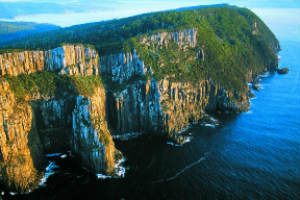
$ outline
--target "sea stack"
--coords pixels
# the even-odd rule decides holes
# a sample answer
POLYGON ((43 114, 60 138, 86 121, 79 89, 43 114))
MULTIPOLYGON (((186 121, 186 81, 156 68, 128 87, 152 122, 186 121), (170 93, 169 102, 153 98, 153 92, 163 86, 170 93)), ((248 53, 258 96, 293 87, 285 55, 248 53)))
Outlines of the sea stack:
POLYGON ((290 71, 289 70, 288 68, 282 68, 277 70, 278 74, 286 74, 290 71))

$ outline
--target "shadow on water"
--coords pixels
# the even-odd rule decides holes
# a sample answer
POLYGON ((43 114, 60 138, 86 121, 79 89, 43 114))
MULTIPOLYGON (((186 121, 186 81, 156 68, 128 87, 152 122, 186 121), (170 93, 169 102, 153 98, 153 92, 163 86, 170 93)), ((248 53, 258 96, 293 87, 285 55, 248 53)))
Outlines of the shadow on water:
MULTIPOLYGON (((54 176, 49 178, 48 184, 47 188, 41 188, 26 196, 26 198, 31 199, 45 198, 45 194, 51 199, 81 198, 92 199, 97 196, 100 196, 107 199, 147 199, 160 197, 164 199, 168 198, 179 199, 185 198, 190 199, 194 199, 195 195, 202 196, 199 192, 200 188, 195 189, 194 186, 190 188, 190 184, 187 180, 193 174, 193 170, 197 169, 210 155, 210 140, 218 135, 218 131, 228 124, 234 121, 236 117, 228 117, 218 128, 205 127, 196 125, 187 131, 187 134, 192 134, 193 139, 182 147, 175 147, 167 144, 167 140, 163 137, 150 135, 143 135, 131 140, 126 141, 116 140, 116 147, 121 150, 127 159, 125 166, 127 170, 125 179, 114 179, 98 180, 92 175, 79 168, 79 164, 66 159, 60 163, 61 169, 54 176)), ((15 196, 16 199, 25 197, 23 196, 15 196)), ((213 197, 210 193, 207 197, 213 197)))

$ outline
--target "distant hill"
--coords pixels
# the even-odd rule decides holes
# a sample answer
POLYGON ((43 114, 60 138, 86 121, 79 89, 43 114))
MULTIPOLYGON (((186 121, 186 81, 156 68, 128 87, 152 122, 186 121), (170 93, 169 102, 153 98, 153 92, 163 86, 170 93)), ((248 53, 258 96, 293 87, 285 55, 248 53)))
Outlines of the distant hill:
POLYGON ((156 31, 180 29, 184 27, 206 27, 215 33, 217 37, 228 42, 235 40, 241 41, 241 36, 245 36, 252 30, 254 21, 259 22, 259 27, 260 31, 257 35, 256 39, 263 40, 269 47, 274 48, 277 44, 275 36, 261 20, 254 13, 247 9, 225 4, 217 4, 213 5, 204 5, 180 8, 171 10, 143 14, 125 18, 77 25, 56 30, 45 33, 41 33, 27 36, 26 40, 18 41, 13 41, 4 45, 0 43, 0 49, 48 49, 57 47, 64 43, 75 43, 92 44, 102 53, 110 53, 113 51, 119 52, 123 47, 124 41, 136 36, 144 34, 150 34, 156 31), (236 30, 241 31, 238 34, 236 30))
MULTIPOLYGON (((219 4, 203 5, 195 6, 185 7, 174 9, 174 11, 183 11, 192 10, 206 8, 215 8, 226 7, 231 8, 236 7, 225 3, 223 4, 219 4)), ((171 9, 170 11, 172 11, 171 9)))
POLYGON ((38 33, 55 30, 60 28, 60 27, 55 25, 49 24, 42 24, 30 22, 12 22, 0 21, 0 44, 4 44, 11 41, 16 40, 17 40, 23 37, 34 33, 38 33))

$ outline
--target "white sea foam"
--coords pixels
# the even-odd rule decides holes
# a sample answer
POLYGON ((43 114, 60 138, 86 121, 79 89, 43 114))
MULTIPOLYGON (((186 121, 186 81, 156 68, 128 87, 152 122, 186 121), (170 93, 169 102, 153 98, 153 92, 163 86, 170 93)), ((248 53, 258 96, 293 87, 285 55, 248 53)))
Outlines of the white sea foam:
POLYGON ((118 177, 124 178, 125 177, 126 169, 121 165, 127 160, 123 157, 121 158, 115 166, 115 170, 118 177))
POLYGON ((97 178, 99 179, 103 179, 112 178, 112 176, 108 176, 103 174, 98 173, 100 174, 96 174, 97 178))
POLYGON ((211 116, 210 117, 209 119, 214 122, 217 123, 219 123, 219 121, 215 118, 211 116))
POLYGON ((177 147, 182 147, 184 145, 180 144, 176 144, 172 142, 168 141, 166 144, 177 147))
POLYGON ((67 154, 64 154, 59 157, 63 159, 67 157, 67 154))
POLYGON ((190 136, 184 136, 184 141, 180 143, 182 144, 177 144, 170 141, 166 141, 168 142, 166 144, 177 147, 181 147, 185 144, 191 142, 192 137, 190 136))
MULTIPOLYGON (((270 76, 272 74, 269 72, 265 72, 265 73, 258 76, 261 78, 265 78, 270 76)), ((260 80, 261 80, 261 79, 260 78, 260 80)))
POLYGON ((55 163, 54 161, 50 161, 48 166, 46 168, 44 176, 41 180, 40 184, 39 184, 40 186, 45 185, 46 182, 49 177, 55 173, 54 170, 55 169, 59 168, 58 167, 55 163))
POLYGON ((217 126, 215 124, 205 123, 204 122, 204 126, 207 127, 215 128, 217 126))
POLYGON ((201 122, 196 123, 202 126, 213 128, 217 128, 215 127, 219 126, 219 121, 211 116, 208 116, 210 117, 206 117, 208 118, 201 122))
MULTIPOLYGON (((55 161, 49 161, 49 165, 45 168, 45 172, 43 177, 40 181, 39 186, 45 186, 45 184, 48 178, 55 173, 54 170, 55 169, 59 168, 60 167, 55 164, 55 161)), ((61 155, 61 153, 54 153, 52 154, 47 154, 46 157, 50 157, 57 156, 61 155)), ((13 196, 17 194, 19 194, 13 191, 12 191, 8 193, 13 196)), ((32 190, 29 190, 26 192, 22 194, 28 194, 32 192, 32 190)), ((6 193, 2 192, 1 195, 3 195, 6 193)), ((38 186, 37 187, 38 189, 38 186)))
POLYGON ((181 134, 185 132, 191 128, 191 125, 187 125, 185 128, 178 132, 178 134, 181 134))
POLYGON ((185 137, 185 139, 183 143, 184 144, 191 142, 192 137, 185 137))
POLYGON ((171 181, 175 179, 184 173, 184 172, 197 165, 206 159, 206 158, 208 154, 209 153, 205 153, 203 157, 202 157, 196 161, 188 165, 179 171, 174 175, 170 177, 161 179, 154 181, 153 182, 153 183, 162 182, 166 182, 171 181))
POLYGON ((128 139, 137 137, 143 134, 144 133, 138 132, 130 132, 132 133, 127 133, 116 135, 111 136, 113 137, 113 139, 128 140, 128 139))
POLYGON ((99 179, 103 179, 118 178, 124 178, 125 176, 126 171, 125 167, 122 166, 122 164, 127 160, 124 157, 118 161, 115 165, 115 175, 111 176, 103 174, 96 174, 97 178, 99 179))
POLYGON ((210 127, 214 128, 219 125, 219 120, 215 118, 214 117, 207 114, 206 113, 204 120, 198 124, 208 127, 210 127))

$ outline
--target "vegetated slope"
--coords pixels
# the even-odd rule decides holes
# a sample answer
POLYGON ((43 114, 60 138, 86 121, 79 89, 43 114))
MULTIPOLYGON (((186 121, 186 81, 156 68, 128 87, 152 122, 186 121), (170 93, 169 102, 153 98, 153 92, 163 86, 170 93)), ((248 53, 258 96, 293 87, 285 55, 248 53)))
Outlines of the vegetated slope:
MULTIPOLYGON (((260 73, 270 66, 270 62, 274 61, 277 62, 275 52, 279 50, 279 44, 274 35, 262 21, 253 13, 249 9, 223 5, 222 6, 198 8, 152 13, 116 20, 72 26, 68 28, 60 29, 49 32, 32 35, 28 35, 25 40, 12 42, 4 47, 6 49, 47 49, 54 48, 64 43, 77 43, 90 44, 94 45, 97 51, 102 55, 137 49, 143 60, 154 69, 154 76, 159 79, 168 75, 172 75, 175 80, 197 80, 200 78, 211 78, 217 83, 226 87, 245 91, 247 82, 247 72, 260 73), (163 67, 157 63, 158 58, 153 55, 148 49, 142 48, 139 42, 139 38, 165 31, 169 32, 191 27, 198 28, 197 46, 192 51, 204 50, 206 58, 203 62, 199 60, 184 64, 182 62, 175 65, 171 63, 165 63, 163 67)), ((176 44, 163 50, 159 50, 158 57, 168 55, 164 60, 173 59, 181 52, 176 50, 176 44), (169 56, 173 54, 173 58, 169 56)))
POLYGON ((12 22, 0 21, 0 45, 4 45, 11 41, 15 42, 19 40, 23 37, 30 34, 37 33, 59 29, 60 27, 55 25, 49 24, 42 24, 30 22, 12 22))

